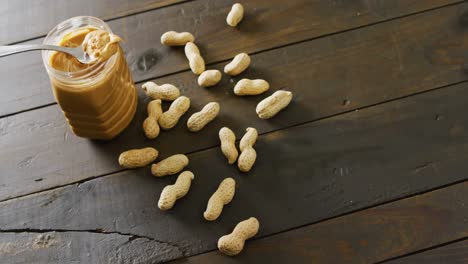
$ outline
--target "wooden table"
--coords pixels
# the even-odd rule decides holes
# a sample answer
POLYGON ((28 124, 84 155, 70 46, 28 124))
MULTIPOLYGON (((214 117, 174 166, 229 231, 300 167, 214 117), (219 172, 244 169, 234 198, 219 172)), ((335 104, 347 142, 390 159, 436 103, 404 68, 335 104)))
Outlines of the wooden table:
POLYGON ((242 1, 246 11, 244 21, 236 28, 228 27, 224 21, 233 1, 221 0, 99 0, 63 1, 7 0, 0 8, 0 44, 40 43, 49 29, 66 18, 85 14, 104 18, 116 33, 125 39, 124 47, 139 91, 139 106, 134 121, 117 139, 106 143, 74 137, 54 100, 39 52, 0 58, 0 263, 153 263, 174 260, 185 263, 468 263, 468 73, 464 64, 468 47, 468 3, 454 0, 388 0, 384 1, 272 0, 242 1), (155 204, 163 187, 174 182, 175 177, 153 178, 148 168, 123 171, 117 164, 118 154, 126 149, 155 146, 163 158, 176 153, 186 153, 190 159, 189 169, 196 175, 190 193, 168 212, 160 211, 155 204), (145 139, 141 129, 148 100, 139 87, 147 80, 177 85, 192 101, 191 110, 172 131, 163 133, 154 141, 145 139), (209 69, 221 69, 236 53, 251 53, 252 65, 244 74, 233 78, 225 76, 219 86, 208 89, 198 87, 181 49, 162 46, 159 40, 162 33, 170 30, 193 32, 209 69), (271 120, 260 120, 255 113, 255 105, 266 95, 244 98, 234 96, 231 88, 240 78, 264 78, 271 84, 270 94, 279 89, 292 90, 295 99, 287 109, 271 120), (256 127, 260 134, 256 147, 258 158, 253 170, 245 175, 227 164, 220 151, 217 133, 223 125, 232 128, 239 139, 248 126, 256 127), (216 250, 217 238, 230 232, 236 223, 251 216, 258 217, 261 230, 240 255, 234 258, 225 257, 216 250), (201 217, 208 199, 224 177, 234 177, 238 183, 236 196, 216 222, 207 222, 201 217), (184 125, 188 117, 210 101, 221 102, 221 115, 199 133, 189 133, 184 125))

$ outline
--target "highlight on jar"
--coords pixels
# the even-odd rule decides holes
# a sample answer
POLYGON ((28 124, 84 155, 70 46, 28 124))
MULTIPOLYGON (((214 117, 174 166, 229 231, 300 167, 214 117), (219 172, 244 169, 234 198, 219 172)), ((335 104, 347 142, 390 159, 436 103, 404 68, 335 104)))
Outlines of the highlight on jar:
POLYGON ((53 93, 58 104, 61 108, 72 131, 78 136, 93 139, 109 140, 117 136, 129 125, 136 111, 138 99, 134 82, 123 51, 119 43, 123 40, 113 33, 110 27, 103 21, 95 17, 87 16, 81 16, 68 19, 55 26, 48 34, 42 44, 28 45, 13 45, 0 47, 0 57, 7 56, 18 53, 37 50, 42 50, 42 58, 49 77, 53 93))

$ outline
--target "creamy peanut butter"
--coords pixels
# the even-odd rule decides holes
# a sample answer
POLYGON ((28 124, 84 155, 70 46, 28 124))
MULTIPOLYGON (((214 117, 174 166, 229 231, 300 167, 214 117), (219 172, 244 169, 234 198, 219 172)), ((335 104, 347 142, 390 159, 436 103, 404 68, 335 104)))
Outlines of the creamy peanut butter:
POLYGON ((97 62, 102 61, 108 60, 110 57, 116 53, 119 47, 117 43, 121 41, 121 38, 113 34, 109 34, 108 32, 101 30, 95 30, 87 34, 82 44, 83 50, 92 58, 97 62))
POLYGON ((89 68, 92 64, 103 62, 107 60, 118 51, 119 47, 118 43, 122 39, 116 35, 107 32, 93 27, 86 27, 66 34, 63 38, 58 44, 58 45, 66 47, 75 47, 82 46, 84 51, 94 60, 89 64, 83 64, 71 55, 65 53, 59 52, 54 53, 51 57, 51 61, 50 62, 51 66, 60 71, 75 72, 89 68))
POLYGON ((63 35, 58 43, 59 46, 74 47, 82 46, 84 51, 95 59, 93 63, 87 64, 80 63, 77 59, 70 55, 60 52, 52 52, 49 58, 49 65, 59 73, 49 72, 55 98, 61 107, 70 126, 75 134, 79 136, 96 139, 110 139, 114 137, 127 127, 134 115, 137 103, 136 89, 122 50, 119 44, 121 38, 106 31, 90 26, 75 29, 63 35))

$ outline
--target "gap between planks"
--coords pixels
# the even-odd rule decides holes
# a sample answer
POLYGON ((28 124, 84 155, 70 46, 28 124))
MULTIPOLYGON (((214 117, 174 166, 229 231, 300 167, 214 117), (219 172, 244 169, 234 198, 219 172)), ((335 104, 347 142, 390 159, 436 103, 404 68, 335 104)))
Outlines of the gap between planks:
POLYGON ((464 237, 462 238, 461 238, 453 240, 443 243, 426 248, 425 248, 411 252, 398 256, 393 257, 376 263, 377 264, 387 263, 396 260, 403 259, 403 258, 415 255, 433 250, 444 247, 450 245, 465 241, 466 240, 468 240, 468 237, 464 237))
POLYGON ((134 234, 130 233, 125 233, 117 231, 107 231, 100 229, 83 229, 79 230, 71 229, 37 229, 26 228, 22 229, 12 229, 4 230, 0 229, 0 234, 5 233, 12 233, 16 234, 21 233, 34 233, 38 234, 49 233, 53 232, 60 233, 74 232, 79 233, 86 233, 116 235, 127 236, 130 242, 136 239, 145 239, 170 246, 176 248, 182 252, 185 257, 186 253, 184 251, 183 247, 171 242, 159 240, 155 238, 147 236, 134 234))
MULTIPOLYGON (((416 15, 422 14, 436 10, 444 8, 461 4, 466 1, 460 1, 458 2, 452 3, 415 12, 387 19, 380 21, 346 29, 325 34, 302 40, 277 46, 254 52, 252 52, 248 55, 255 55, 263 53, 274 50, 280 49, 291 46, 298 45, 302 43, 337 35, 348 32, 354 31, 372 26, 397 20, 405 18, 416 15)), ((58 104, 55 102, 54 102, 26 109, 2 115, 0 115, 0 119, 20 114, 27 112, 52 106, 58 104)), ((178 74, 188 72, 190 68, 186 68, 180 70, 165 74, 148 78, 142 79, 141 81, 135 82, 135 86, 145 82, 178 74)), ((106 21, 110 21, 147 12, 158 9, 163 8, 163 7, 157 7, 159 8, 150 9, 120 17, 106 20, 106 21)), ((211 62, 206 64, 206 66, 211 66, 215 64, 226 62, 230 61, 232 59, 228 59, 224 60, 219 60, 211 62)), ((175 3, 165 6, 164 7, 172 6, 194 1, 195 0, 186 0, 188 1, 175 3)), ((33 38, 14 43, 12 44, 16 44, 37 39, 44 37, 43 35, 39 37, 33 38)), ((456 83, 452 83, 446 86, 457 84, 463 82, 458 82, 456 83)))

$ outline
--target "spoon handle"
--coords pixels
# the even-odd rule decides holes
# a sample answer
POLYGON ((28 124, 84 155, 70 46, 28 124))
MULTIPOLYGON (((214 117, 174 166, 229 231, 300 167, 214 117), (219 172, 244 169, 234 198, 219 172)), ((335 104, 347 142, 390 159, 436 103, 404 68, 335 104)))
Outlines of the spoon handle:
POLYGON ((51 45, 32 44, 34 45, 16 45, 4 46, 0 46, 0 57, 2 57, 14 54, 19 53, 36 50, 52 50, 59 51, 67 53, 72 54, 73 49, 59 46, 51 45))

